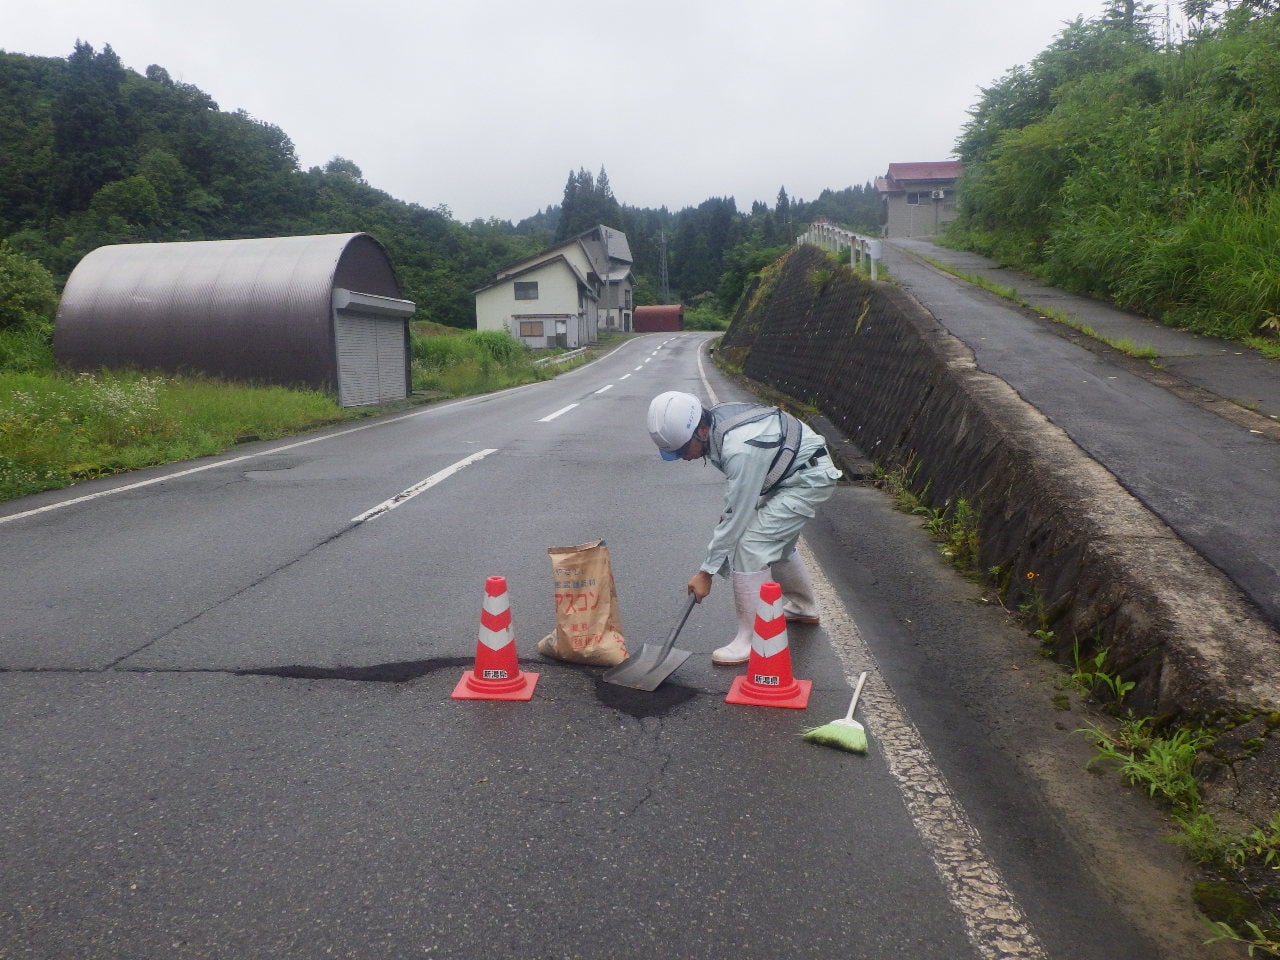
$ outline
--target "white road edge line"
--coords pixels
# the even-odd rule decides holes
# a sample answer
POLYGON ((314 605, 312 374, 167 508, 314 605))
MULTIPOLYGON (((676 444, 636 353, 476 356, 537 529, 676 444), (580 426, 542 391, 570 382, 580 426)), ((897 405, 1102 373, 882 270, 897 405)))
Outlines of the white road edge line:
POLYGON ((697 351, 697 361, 699 374, 709 401, 710 406, 714 406, 719 402, 717 396, 708 379, 703 362, 703 352, 699 343, 697 351))
POLYGON ((177 471, 62 501, 18 513, 0 517, 0 524, 79 504, 214 469, 275 454, 369 429, 377 428, 432 412, 434 409, 416 411, 400 416, 361 425, 290 443, 227 459, 221 459, 194 467, 177 471))
POLYGON ((353 518, 350 522, 356 524, 370 520, 386 513, 455 474, 466 467, 496 452, 496 449, 485 449, 469 456, 436 473, 372 508, 353 518))
POLYGON ((798 547, 811 573, 822 626, 843 663, 850 683, 864 669, 871 672, 859 703, 873 743, 878 746, 906 804, 920 839, 962 920, 970 942, 983 960, 1047 960, 1047 956, 1002 875, 986 855, 979 835, 935 763, 920 734, 881 675, 876 660, 848 612, 835 593, 803 539, 798 547))
MULTIPOLYGON (((911 815, 916 830, 964 924, 970 942, 983 960, 1048 960, 1007 883, 983 850, 981 839, 935 763, 923 739, 880 674, 876 659, 803 539, 797 545, 811 573, 821 624, 842 662, 851 686, 863 668, 871 672, 860 702, 873 742, 877 742, 911 815)), ((701 349, 698 356, 699 373, 711 405, 719 402, 706 376, 701 349)))
POLYGON ((580 404, 575 402, 564 407, 538 420, 537 422, 544 423, 549 422, 568 412, 580 404))
MULTIPOLYGON (((446 407, 439 405, 432 405, 402 415, 379 420, 290 443, 227 459, 221 459, 194 467, 165 474, 53 503, 40 507, 0 517, 0 525, 10 522, 175 479, 218 468, 287 451, 311 444, 435 413, 446 407)), ((489 395, 462 399, 447 406, 456 409, 487 400, 489 395)), ((620 350, 629 347, 634 340, 621 345, 620 350)), ((644 367, 636 367, 637 372, 644 367)))

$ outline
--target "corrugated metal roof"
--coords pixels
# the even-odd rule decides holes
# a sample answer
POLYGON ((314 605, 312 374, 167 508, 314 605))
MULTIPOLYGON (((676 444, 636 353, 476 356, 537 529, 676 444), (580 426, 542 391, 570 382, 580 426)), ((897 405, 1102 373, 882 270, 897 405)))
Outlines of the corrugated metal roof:
MULTIPOLYGON (((626 235, 614 228, 598 225, 574 237, 546 248, 530 256, 506 265, 496 271, 494 283, 509 278, 535 264, 546 261, 565 249, 576 245, 582 249, 588 261, 594 264, 599 257, 593 254, 587 241, 594 241, 606 258, 618 260, 631 264, 633 259, 626 235)), ((607 272, 608 268, 601 266, 598 272, 607 272)))
POLYGON ((330 301, 335 287, 399 299, 402 291, 385 250, 372 236, 361 233, 293 237, 105 246, 89 253, 72 272, 60 302, 55 329, 55 357, 71 369, 123 367, 171 372, 190 370, 238 380, 301 384, 331 390, 338 383, 330 301))
POLYGON ((938 161, 930 162, 889 163, 886 178, 891 182, 953 180, 957 179, 963 174, 963 163, 959 161, 938 161))
POLYGON ((629 264, 633 262, 633 258, 627 237, 623 232, 600 224, 599 228, 603 235, 607 256, 612 259, 624 261, 629 264))

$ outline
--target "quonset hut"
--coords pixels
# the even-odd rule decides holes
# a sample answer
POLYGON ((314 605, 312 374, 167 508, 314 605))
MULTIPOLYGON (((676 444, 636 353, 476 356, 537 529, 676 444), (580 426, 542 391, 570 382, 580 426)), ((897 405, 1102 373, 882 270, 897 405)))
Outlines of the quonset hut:
POLYGON ((95 249, 76 266, 66 284, 55 322, 54 350, 57 363, 77 371, 126 368, 175 374, 197 372, 230 380, 309 388, 334 393, 343 406, 368 405, 406 397, 410 389, 408 321, 416 306, 404 298, 385 248, 367 233, 255 239, 115 245, 95 249))
POLYGON ((637 306, 634 311, 634 331, 639 332, 683 331, 684 327, 684 316, 683 305, 663 305, 637 306))

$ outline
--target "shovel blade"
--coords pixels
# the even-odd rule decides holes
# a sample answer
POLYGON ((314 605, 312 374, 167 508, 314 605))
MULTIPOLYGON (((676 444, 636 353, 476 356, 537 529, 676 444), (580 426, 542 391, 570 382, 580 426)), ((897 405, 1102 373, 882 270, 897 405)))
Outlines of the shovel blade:
POLYGON ((653 691, 691 656, 691 652, 672 648, 663 655, 663 645, 644 644, 638 653, 622 663, 604 672, 603 679, 609 683, 643 691, 653 691))

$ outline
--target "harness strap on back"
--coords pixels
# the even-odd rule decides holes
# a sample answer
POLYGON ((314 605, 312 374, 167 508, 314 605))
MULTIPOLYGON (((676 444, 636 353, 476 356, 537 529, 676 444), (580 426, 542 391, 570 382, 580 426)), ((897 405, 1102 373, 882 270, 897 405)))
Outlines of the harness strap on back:
POLYGON ((724 435, 737 428, 775 415, 779 417, 782 435, 779 440, 769 441, 754 439, 746 441, 750 445, 765 448, 778 448, 762 486, 760 495, 765 496, 787 477, 795 461, 801 440, 802 426, 797 418, 779 408, 764 408, 748 403, 724 403, 714 408, 716 415, 713 419, 712 439, 715 449, 720 450, 724 435))

